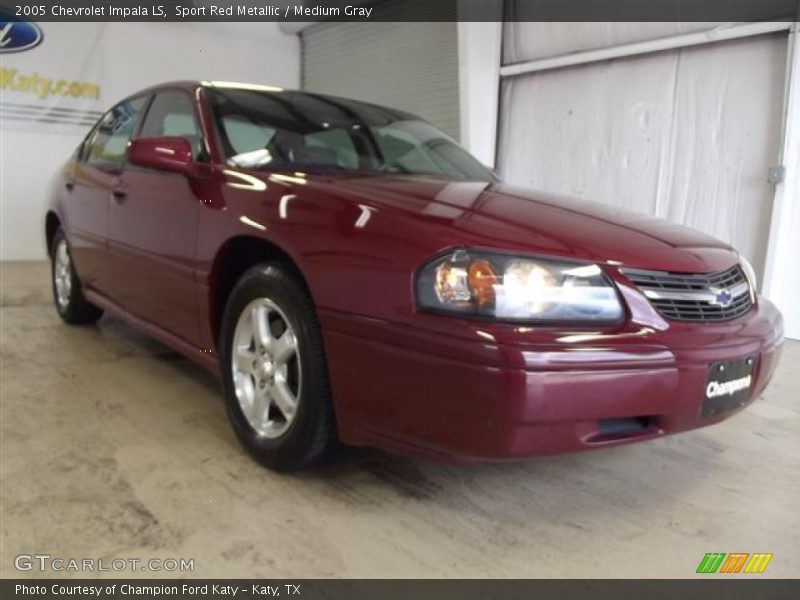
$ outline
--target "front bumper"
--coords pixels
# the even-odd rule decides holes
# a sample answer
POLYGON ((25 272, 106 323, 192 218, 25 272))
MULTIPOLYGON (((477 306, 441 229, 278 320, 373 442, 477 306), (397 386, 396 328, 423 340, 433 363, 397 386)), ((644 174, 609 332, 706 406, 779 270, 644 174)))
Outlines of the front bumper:
POLYGON ((781 315, 769 301, 762 299, 750 313, 734 321, 716 324, 672 324, 663 331, 630 323, 612 332, 532 330, 527 335, 531 342, 498 342, 500 326, 471 323, 475 338, 449 336, 425 326, 425 320, 447 317, 420 316, 420 328, 322 310, 321 317, 341 439, 346 443, 375 446, 402 453, 449 460, 510 458, 575 451, 648 439, 714 424, 739 412, 740 408, 708 418, 700 415, 709 364, 757 354, 751 402, 760 396, 777 366, 783 336, 781 315))

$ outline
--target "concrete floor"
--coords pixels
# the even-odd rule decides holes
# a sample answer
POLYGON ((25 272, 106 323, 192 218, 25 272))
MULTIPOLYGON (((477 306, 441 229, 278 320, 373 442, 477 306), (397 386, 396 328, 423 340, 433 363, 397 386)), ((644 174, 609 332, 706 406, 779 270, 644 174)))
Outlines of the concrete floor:
POLYGON ((262 469, 242 452, 227 422, 217 382, 199 368, 115 320, 104 318, 97 327, 74 328, 62 324, 51 305, 46 264, 2 264, 0 446, 2 555, 0 577, 17 577, 12 558, 21 553, 44 553, 67 558, 194 558, 197 577, 689 577, 706 552, 774 552, 774 557, 763 577, 800 577, 800 412, 796 379, 800 365, 800 342, 787 342, 782 365, 764 399, 741 415, 715 427, 647 443, 574 455, 477 466, 444 466, 358 449, 333 466, 298 476, 280 476, 262 469))

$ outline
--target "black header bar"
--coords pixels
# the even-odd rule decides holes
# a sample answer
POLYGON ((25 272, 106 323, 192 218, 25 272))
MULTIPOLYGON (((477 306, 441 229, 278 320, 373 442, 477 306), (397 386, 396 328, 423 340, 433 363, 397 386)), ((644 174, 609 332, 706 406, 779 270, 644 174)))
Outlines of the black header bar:
POLYGON ((293 0, 90 0, 0 0, 3 21, 18 19, 45 22, 126 21, 155 22, 196 22, 233 21, 312 22, 331 20, 368 22, 373 21, 496 21, 583 22, 600 21, 677 22, 682 21, 723 22, 800 21, 800 0, 293 0))
POLYGON ((264 600, 268 598, 303 600, 530 600, 534 599, 583 600, 625 600, 680 598, 684 600, 749 600, 765 598, 772 600, 794 600, 800 596, 800 581, 757 579, 730 576, 708 575, 694 580, 393 580, 284 580, 221 580, 151 579, 129 580, 102 579, 34 580, 0 580, 0 596, 5 600, 59 600, 83 598, 98 600, 264 600))

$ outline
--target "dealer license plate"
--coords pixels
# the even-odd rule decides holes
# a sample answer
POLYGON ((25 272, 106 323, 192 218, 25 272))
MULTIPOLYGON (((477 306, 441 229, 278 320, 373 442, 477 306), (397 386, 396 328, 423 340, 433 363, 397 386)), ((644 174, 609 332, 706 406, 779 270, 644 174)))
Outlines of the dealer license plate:
POLYGON ((705 416, 717 415, 747 404, 750 401, 754 370, 757 360, 756 355, 710 364, 707 378, 701 414, 705 416))

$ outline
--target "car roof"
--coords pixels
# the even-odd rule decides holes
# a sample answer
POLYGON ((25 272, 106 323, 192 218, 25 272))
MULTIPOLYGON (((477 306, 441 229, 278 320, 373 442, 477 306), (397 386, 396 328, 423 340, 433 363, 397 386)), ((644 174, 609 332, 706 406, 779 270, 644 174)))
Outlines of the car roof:
POLYGON ((279 93, 286 92, 289 96, 316 98, 335 102, 343 102, 347 104, 355 104, 390 112, 399 118, 419 118, 404 111, 386 106, 343 97, 285 88, 263 84, 209 80, 177 80, 157 84, 143 89, 129 95, 121 101, 147 94, 150 94, 167 89, 181 89, 193 94, 199 88, 227 90, 246 90, 259 91, 267 93, 279 93))

